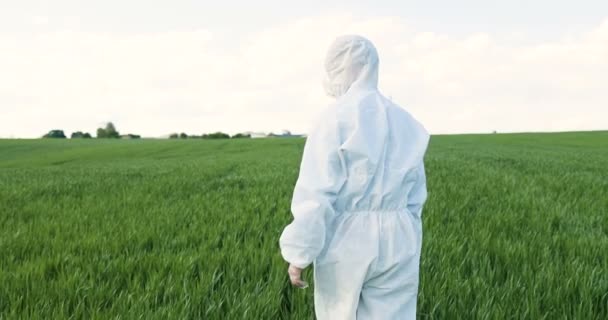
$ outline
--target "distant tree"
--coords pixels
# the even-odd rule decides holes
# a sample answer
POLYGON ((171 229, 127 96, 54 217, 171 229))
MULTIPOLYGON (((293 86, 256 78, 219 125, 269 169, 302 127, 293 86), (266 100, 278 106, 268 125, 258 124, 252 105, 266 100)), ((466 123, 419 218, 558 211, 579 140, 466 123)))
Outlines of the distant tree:
POLYGON ((179 137, 180 136, 176 133, 173 133, 169 135, 169 139, 178 139, 179 137))
POLYGON ((73 132, 70 137, 71 139, 80 138, 92 138, 92 136, 88 133, 84 133, 80 131, 76 131, 78 132, 73 132))
POLYGON ((180 132, 179 138, 182 139, 187 139, 188 137, 188 135, 186 133, 182 132, 181 134, 180 132))
POLYGON ((108 122, 105 127, 106 128, 98 128, 97 131, 97 138, 120 138, 120 134, 119 133, 112 122, 108 122))
POLYGON ((57 130, 52 130, 43 136, 43 138, 66 138, 66 137, 63 130, 59 130, 55 129, 57 130))
POLYGON ((235 138, 233 139, 240 138, 251 138, 251 135, 250 134, 238 133, 234 135, 230 138, 235 138))
POLYGON ((107 134, 109 138, 119 138, 120 136, 119 132, 116 129, 113 123, 112 122, 108 122, 105 129, 106 133, 107 134))
POLYGON ((204 139, 228 139, 231 137, 228 134, 220 132, 214 132, 216 133, 205 134, 201 137, 204 139))

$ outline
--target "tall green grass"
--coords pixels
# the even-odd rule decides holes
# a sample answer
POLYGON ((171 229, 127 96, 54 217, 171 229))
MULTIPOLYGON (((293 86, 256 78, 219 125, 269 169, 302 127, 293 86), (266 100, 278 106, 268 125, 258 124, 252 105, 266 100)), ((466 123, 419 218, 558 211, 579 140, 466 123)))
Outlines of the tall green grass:
MULTIPOLYGON (((177 140, 0 140, 0 319, 114 318, 168 319, 312 319, 313 313, 312 290, 293 289, 288 283, 285 265, 278 252, 278 236, 290 219, 289 204, 304 141, 300 139, 269 139, 223 141, 177 140)), ((608 132, 580 133, 434 136, 426 158, 429 198, 423 214, 424 237, 418 310, 421 319, 608 319, 608 132)))

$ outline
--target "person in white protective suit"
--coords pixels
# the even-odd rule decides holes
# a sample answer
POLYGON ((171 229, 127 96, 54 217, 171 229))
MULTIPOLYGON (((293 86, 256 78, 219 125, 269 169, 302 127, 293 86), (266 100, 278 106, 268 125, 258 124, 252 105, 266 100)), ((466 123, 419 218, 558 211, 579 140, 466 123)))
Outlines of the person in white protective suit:
POLYGON ((375 48, 369 40, 359 36, 343 36, 336 39, 329 49, 325 63, 327 78, 325 85, 327 93, 338 99, 323 112, 308 136, 294 193, 291 207, 294 219, 284 230, 280 238, 281 254, 290 265, 288 270, 292 284, 299 286, 307 285, 301 280, 301 271, 314 262, 315 312, 318 319, 415 319, 419 274, 419 266, 422 238, 421 211, 427 196, 423 158, 430 138, 424 127, 406 111, 381 94, 377 88, 379 59, 375 48))

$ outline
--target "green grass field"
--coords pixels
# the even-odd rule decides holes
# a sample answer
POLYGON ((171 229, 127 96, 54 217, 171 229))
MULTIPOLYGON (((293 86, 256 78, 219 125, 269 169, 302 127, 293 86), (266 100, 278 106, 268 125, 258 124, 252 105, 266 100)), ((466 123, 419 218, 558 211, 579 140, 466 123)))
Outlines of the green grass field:
MULTIPOLYGON (((132 319, 313 319, 312 289, 301 290, 290 287, 277 242, 283 227, 291 220, 289 206, 304 141, 300 139, 212 140, 0 140, 0 319, 95 319, 99 318, 132 319)), ((423 214, 424 236, 418 310, 421 319, 608 319, 608 132, 576 133, 433 136, 426 159, 429 198, 423 214)), ((311 281, 310 269, 305 276, 311 281)))

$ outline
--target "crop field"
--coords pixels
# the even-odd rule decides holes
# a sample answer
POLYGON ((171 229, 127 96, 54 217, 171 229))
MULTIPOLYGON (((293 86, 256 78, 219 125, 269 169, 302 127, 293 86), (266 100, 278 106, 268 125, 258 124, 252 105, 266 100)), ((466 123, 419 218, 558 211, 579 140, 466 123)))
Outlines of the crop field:
MULTIPOLYGON (((297 175, 304 139, 268 139, 202 140, 0 140, 0 319, 314 319, 312 288, 301 290, 290 286, 277 241, 284 226, 291 220, 290 198, 297 175)), ((420 319, 608 319, 608 132, 517 134, 433 136, 426 158, 429 198, 423 212, 424 234, 418 312, 420 319)), ((306 270, 305 280, 312 281, 312 270, 306 270)))

